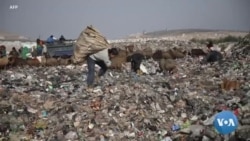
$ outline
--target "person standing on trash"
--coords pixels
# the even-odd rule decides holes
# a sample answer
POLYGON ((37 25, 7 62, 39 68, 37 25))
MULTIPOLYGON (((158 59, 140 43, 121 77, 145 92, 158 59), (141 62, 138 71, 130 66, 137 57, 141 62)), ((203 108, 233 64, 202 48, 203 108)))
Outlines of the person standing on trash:
POLYGON ((94 82, 95 78, 95 64, 96 64, 101 67, 97 76, 97 78, 98 78, 104 75, 106 72, 108 68, 111 64, 111 60, 109 60, 117 55, 118 55, 118 50, 115 48, 109 48, 102 50, 94 54, 88 56, 87 59, 88 72, 87 77, 87 81, 88 89, 92 89, 93 87, 94 82))

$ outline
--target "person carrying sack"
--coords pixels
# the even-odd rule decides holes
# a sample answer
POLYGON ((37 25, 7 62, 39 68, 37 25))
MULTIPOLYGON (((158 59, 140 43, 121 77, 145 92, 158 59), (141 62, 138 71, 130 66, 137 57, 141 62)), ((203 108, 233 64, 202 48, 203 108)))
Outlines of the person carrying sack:
POLYGON ((87 80, 88 90, 92 90, 95 78, 95 64, 97 64, 100 68, 99 72, 98 73, 96 78, 98 78, 104 75, 106 72, 108 68, 111 64, 111 63, 110 59, 118 55, 118 50, 116 48, 113 48, 109 49, 105 49, 98 52, 87 57, 87 68, 88 66, 87 80))
POLYGON ((74 49, 72 58, 71 58, 74 64, 76 64, 81 63, 85 61, 89 55, 94 54, 102 50, 106 49, 110 47, 110 45, 104 36, 100 34, 100 32, 91 25, 92 26, 87 26, 80 34, 74 46, 74 49))
POLYGON ((73 63, 76 64, 83 62, 87 59, 88 71, 87 78, 87 82, 88 88, 92 88, 93 86, 94 81, 95 77, 95 64, 99 65, 101 68, 99 73, 98 76, 102 76, 106 72, 107 68, 111 65, 111 63, 110 59, 116 55, 118 54, 118 50, 115 48, 110 48, 110 45, 104 36, 100 34, 100 32, 91 25, 85 28, 80 34, 75 44, 72 58, 71 58, 73 63))

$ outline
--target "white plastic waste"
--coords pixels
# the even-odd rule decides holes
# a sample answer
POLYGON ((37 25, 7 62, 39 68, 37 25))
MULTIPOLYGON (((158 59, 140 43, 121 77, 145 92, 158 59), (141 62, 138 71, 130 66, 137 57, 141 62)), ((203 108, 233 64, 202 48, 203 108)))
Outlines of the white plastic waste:
POLYGON ((140 66, 140 69, 143 73, 148 74, 149 74, 147 69, 142 63, 140 66))
POLYGON ((169 137, 165 137, 165 138, 160 141, 171 141, 173 140, 169 137))

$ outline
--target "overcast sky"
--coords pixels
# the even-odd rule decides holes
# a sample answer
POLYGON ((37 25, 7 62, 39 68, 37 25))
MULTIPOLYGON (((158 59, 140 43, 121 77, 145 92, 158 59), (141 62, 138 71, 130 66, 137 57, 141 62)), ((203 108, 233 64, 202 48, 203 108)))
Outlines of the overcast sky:
POLYGON ((101 33, 109 39, 114 39, 121 38, 130 34, 145 31, 147 32, 165 29, 181 29, 192 28, 215 29, 225 29, 250 31, 250 0, 0 0, 0 30, 17 33, 34 39, 40 36, 42 39, 46 39, 49 35, 53 34, 57 37, 62 34, 67 38, 77 38, 79 34, 86 26, 91 24, 101 31, 101 33), (10 6, 14 4, 14 8, 10 6))

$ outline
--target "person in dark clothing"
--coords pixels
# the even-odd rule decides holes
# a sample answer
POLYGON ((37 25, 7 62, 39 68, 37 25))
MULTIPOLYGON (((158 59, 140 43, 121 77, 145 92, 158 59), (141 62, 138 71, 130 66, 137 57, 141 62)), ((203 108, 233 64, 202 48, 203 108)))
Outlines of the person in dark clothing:
POLYGON ((201 63, 203 64, 208 63, 216 62, 217 61, 221 61, 223 58, 222 54, 220 52, 216 51, 210 51, 204 59, 203 59, 201 63))
POLYGON ((62 34, 59 39, 60 43, 61 42, 67 41, 66 40, 62 34))
POLYGON ((18 49, 18 53, 21 54, 23 47, 21 47, 18 49))
POLYGON ((38 39, 36 40, 37 44, 33 51, 34 56, 32 57, 37 56, 42 56, 43 52, 43 48, 44 42, 42 40, 38 39))
POLYGON ((4 47, 0 46, 0 58, 2 58, 3 54, 3 48, 4 47))
POLYGON ((213 48, 213 42, 211 41, 209 41, 207 45, 208 50, 211 51, 211 48, 213 48))
POLYGON ((131 68, 132 71, 138 73, 139 69, 140 71, 140 66, 143 60, 144 58, 145 60, 145 56, 143 54, 139 53, 134 53, 134 54, 130 56, 131 68))
POLYGON ((19 54, 15 47, 13 47, 11 52, 8 54, 11 55, 13 57, 18 57, 19 55, 19 54))
POLYGON ((118 55, 118 50, 116 48, 113 48, 109 49, 105 49, 98 52, 89 56, 88 55, 87 62, 88 69, 87 80, 87 84, 89 89, 92 89, 94 83, 95 75, 95 64, 99 65, 101 68, 99 72, 97 77, 99 78, 99 77, 103 76, 106 72, 108 68, 111 64, 111 63, 110 59, 117 55, 118 55))
POLYGON ((0 48, 0 58, 5 57, 7 55, 6 52, 6 47, 3 45, 1 45, 0 48))

